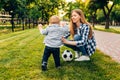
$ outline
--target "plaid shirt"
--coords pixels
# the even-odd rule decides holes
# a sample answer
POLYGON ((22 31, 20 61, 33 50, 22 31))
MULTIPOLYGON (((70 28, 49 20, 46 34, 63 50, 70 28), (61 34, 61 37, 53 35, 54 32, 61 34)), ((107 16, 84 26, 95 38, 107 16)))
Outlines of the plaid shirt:
MULTIPOLYGON (((95 52, 96 48, 96 41, 94 37, 94 32, 92 38, 90 39, 88 39, 89 31, 90 29, 88 25, 86 24, 81 24, 79 28, 76 30, 78 35, 79 35, 83 38, 81 40, 77 41, 76 40, 77 46, 77 47, 81 46, 85 46, 85 48, 87 52, 88 55, 90 56, 95 52)), ((69 32, 66 36, 65 34, 65 38, 67 38, 70 34, 69 32)))
POLYGON ((86 24, 81 24, 78 30, 77 29, 77 34, 79 34, 82 38, 82 40, 76 41, 77 45, 77 47, 82 46, 84 45, 87 52, 90 57, 95 51, 96 49, 96 41, 94 37, 94 32, 92 38, 90 39, 88 39, 89 31, 90 29, 88 25, 86 24))

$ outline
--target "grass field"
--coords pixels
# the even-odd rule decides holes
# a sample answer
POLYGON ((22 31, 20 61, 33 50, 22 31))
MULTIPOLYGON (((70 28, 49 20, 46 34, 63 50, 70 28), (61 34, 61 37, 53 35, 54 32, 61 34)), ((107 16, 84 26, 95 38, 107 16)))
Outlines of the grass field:
POLYGON ((105 29, 105 24, 104 26, 102 25, 95 25, 95 28, 94 29, 96 30, 108 32, 120 34, 120 25, 119 27, 115 27, 115 25, 113 28, 113 26, 108 29, 105 29))
MULTIPOLYGON (((0 25, 0 36, 6 34, 13 32, 12 31, 12 26, 10 25, 0 25)), ((24 30, 23 29, 21 26, 21 25, 15 25, 14 32, 20 31, 24 30)), ((28 27, 28 26, 24 26, 24 29, 30 29, 28 27)), ((31 28, 32 28, 32 27, 31 26, 31 28)))
MULTIPOLYGON (((105 55, 99 51, 97 50, 95 54, 92 56, 91 57, 91 61, 85 62, 77 62, 73 61, 69 62, 64 62, 61 57, 61 65, 62 65, 61 69, 56 69, 54 65, 54 62, 52 56, 49 58, 48 65, 48 71, 44 72, 42 72, 40 67, 41 65, 41 61, 43 53, 44 47, 43 41, 44 37, 43 35, 40 35, 38 30, 36 29, 30 29, 28 30, 27 30, 11 33, 3 35, 0 36, 0 80, 120 80, 120 64, 113 61, 110 57, 105 55)), ((61 54, 66 49, 72 50, 63 46, 61 49, 61 54)))

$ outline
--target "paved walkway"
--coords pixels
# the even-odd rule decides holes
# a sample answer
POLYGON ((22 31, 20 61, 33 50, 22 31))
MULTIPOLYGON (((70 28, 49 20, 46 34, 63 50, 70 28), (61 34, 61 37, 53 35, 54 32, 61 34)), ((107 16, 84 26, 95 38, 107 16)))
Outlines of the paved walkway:
POLYGON ((97 48, 103 52, 111 57, 113 57, 111 58, 118 62, 120 63, 120 34, 111 33, 99 31, 97 31, 95 29, 94 33, 95 31, 95 35, 97 43, 97 48))

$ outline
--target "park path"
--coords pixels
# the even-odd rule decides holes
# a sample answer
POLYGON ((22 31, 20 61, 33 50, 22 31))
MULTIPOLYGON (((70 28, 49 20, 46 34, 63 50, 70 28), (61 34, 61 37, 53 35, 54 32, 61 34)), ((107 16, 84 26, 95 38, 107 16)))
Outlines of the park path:
POLYGON ((104 53, 109 56, 114 60, 115 60, 115 61, 120 63, 120 34, 106 32, 98 31, 95 30, 94 33, 95 31, 95 36, 97 44, 97 48, 104 53))

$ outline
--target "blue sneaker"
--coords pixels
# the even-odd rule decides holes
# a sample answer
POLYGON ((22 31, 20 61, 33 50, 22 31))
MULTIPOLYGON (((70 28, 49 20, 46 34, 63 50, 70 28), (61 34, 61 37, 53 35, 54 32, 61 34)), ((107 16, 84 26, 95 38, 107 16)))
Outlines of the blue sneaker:
POLYGON ((46 71, 47 69, 47 63, 45 62, 43 62, 41 67, 42 69, 42 71, 46 71))
POLYGON ((47 66, 43 65, 42 65, 41 69, 42 67, 42 71, 46 71, 47 70, 47 66))

